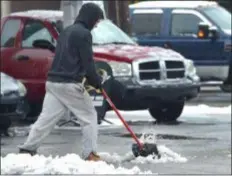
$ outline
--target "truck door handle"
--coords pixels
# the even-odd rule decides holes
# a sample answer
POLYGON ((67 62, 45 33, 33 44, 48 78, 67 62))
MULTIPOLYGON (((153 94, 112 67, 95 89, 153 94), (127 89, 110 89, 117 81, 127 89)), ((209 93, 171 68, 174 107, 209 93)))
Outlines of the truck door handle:
POLYGON ((17 60, 21 61, 25 60, 29 60, 30 59, 29 56, 23 55, 20 55, 13 57, 17 60))

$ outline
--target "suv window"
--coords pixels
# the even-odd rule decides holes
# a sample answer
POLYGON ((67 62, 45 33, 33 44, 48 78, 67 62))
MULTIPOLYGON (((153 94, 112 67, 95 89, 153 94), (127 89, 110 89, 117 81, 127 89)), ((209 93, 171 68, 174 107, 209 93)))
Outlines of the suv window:
POLYGON ((172 15, 171 30, 171 35, 174 36, 191 36, 195 37, 197 36, 198 28, 198 24, 203 21, 197 16, 193 14, 174 14, 172 15))
POLYGON ((138 14, 134 14, 133 17, 131 27, 132 25, 132 34, 135 35, 149 35, 156 36, 160 35, 161 27, 162 14, 158 13, 140 13, 142 14, 136 13, 138 14))
POLYGON ((18 19, 8 19, 5 23, 3 27, 3 28, 1 36, 1 47, 13 47, 14 45, 17 34, 20 28, 21 21, 18 19))
POLYGON ((52 43, 55 43, 53 42, 53 38, 48 30, 43 24, 42 22, 34 20, 31 20, 26 23, 23 31, 22 42, 22 47, 33 47, 33 43, 36 39, 37 40, 41 39, 49 41, 52 43))

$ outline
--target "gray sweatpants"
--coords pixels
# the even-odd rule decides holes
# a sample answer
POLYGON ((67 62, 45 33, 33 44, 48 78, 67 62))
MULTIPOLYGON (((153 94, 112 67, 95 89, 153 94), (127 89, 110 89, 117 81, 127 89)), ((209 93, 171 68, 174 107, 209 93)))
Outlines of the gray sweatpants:
POLYGON ((78 119, 82 128, 82 157, 85 158, 92 152, 96 152, 97 148, 98 125, 97 124, 97 114, 90 97, 88 93, 85 89, 82 84, 66 83, 58 83, 46 82, 46 93, 43 105, 42 111, 36 122, 32 126, 30 133, 25 143, 21 146, 19 148, 28 150, 33 151, 37 149, 53 129, 57 122, 65 115, 68 110, 72 112, 78 119))

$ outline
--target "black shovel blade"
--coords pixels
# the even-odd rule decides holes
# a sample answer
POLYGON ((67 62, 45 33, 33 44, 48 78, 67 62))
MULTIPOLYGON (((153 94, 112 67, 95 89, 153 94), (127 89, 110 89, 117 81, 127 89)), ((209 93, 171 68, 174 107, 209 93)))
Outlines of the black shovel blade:
POLYGON ((144 145, 143 143, 143 147, 141 151, 140 146, 139 148, 138 144, 133 144, 132 147, 132 151, 135 157, 141 156, 143 157, 147 157, 149 155, 155 155, 159 158, 161 157, 160 155, 156 144, 145 143, 144 145))

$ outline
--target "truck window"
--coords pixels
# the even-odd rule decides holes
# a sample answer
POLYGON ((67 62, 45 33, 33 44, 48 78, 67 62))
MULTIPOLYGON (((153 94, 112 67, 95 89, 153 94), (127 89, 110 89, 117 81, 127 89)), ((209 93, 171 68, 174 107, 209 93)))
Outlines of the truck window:
POLYGON ((42 39, 44 40, 51 41, 49 42, 54 43, 53 38, 48 30, 43 24, 42 22, 34 20, 29 20, 25 25, 23 32, 22 39, 22 47, 29 48, 33 48, 33 42, 36 40, 42 39))
POLYGON ((190 36, 197 37, 198 28, 198 24, 203 21, 200 18, 194 14, 173 14, 172 16, 171 29, 170 34, 173 36, 190 36))
POLYGON ((132 21, 131 25, 132 35, 142 35, 155 36, 159 36, 160 34, 161 29, 162 13, 135 13, 137 14, 133 14, 132 21))
POLYGON ((20 28, 21 21, 18 19, 8 19, 5 23, 3 27, 3 28, 1 36, 1 47, 13 47, 14 45, 17 34, 20 28))

